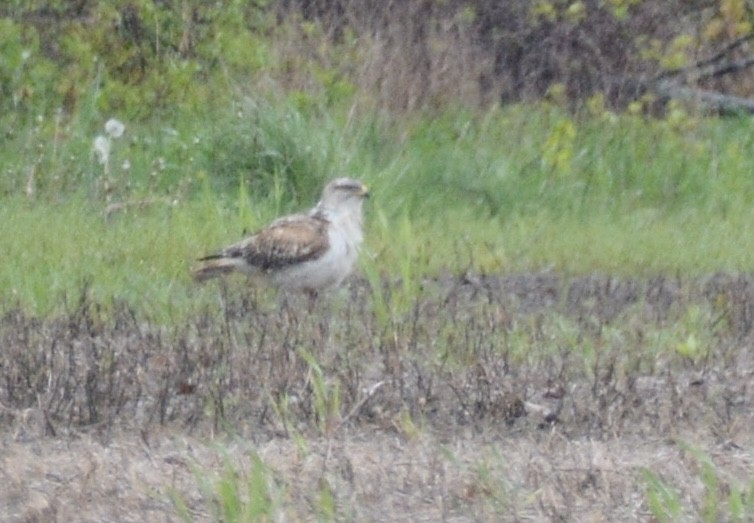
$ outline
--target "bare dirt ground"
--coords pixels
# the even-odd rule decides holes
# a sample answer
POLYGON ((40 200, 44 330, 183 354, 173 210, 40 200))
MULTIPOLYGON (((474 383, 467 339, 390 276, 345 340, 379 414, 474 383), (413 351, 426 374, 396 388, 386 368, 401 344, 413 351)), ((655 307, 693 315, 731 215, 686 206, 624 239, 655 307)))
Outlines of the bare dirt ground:
POLYGON ((680 520, 733 520, 736 491, 751 518, 754 505, 754 346, 754 278, 719 274, 693 281, 662 277, 638 281, 599 275, 567 279, 549 273, 500 277, 472 275, 425 281, 419 291, 406 296, 400 282, 385 283, 380 299, 361 281, 313 311, 295 298, 269 299, 218 290, 218 305, 163 325, 121 304, 93 304, 85 293, 60 316, 41 320, 8 308, 0 321, 0 521, 182 521, 219 521, 223 479, 240 486, 242 504, 257 495, 265 499, 259 520, 452 521, 657 521, 658 506, 680 520), (252 488, 261 476, 262 490, 252 488))

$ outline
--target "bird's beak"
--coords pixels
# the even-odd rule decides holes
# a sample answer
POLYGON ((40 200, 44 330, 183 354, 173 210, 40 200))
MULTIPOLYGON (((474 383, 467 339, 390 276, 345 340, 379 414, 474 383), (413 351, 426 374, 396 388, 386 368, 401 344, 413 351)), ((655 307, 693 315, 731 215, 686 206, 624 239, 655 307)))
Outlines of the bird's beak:
POLYGON ((362 185, 362 187, 360 193, 359 193, 361 197, 365 198, 369 198, 370 197, 370 193, 367 186, 366 185, 362 185))

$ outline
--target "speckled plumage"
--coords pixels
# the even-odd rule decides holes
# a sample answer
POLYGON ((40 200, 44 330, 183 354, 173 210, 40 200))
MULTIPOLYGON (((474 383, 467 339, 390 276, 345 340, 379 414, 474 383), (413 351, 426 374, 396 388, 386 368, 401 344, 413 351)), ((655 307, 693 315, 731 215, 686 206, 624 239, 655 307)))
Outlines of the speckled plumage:
POLYGON ((364 184, 357 180, 346 178, 339 178, 330 182, 323 191, 322 198, 308 214, 298 214, 280 218, 265 228, 239 242, 222 249, 219 253, 202 258, 198 267, 193 270, 194 280, 201 281, 232 272, 239 271, 253 277, 260 277, 274 286, 312 292, 339 284, 353 271, 363 239, 362 226, 362 203, 369 194, 364 184))

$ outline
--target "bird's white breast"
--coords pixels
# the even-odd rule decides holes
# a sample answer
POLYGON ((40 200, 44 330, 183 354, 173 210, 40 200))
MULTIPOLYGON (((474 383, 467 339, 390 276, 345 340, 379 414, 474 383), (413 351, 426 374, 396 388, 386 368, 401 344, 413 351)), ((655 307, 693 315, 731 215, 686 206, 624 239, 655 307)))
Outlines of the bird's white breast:
POLYGON ((275 284, 283 287, 297 289, 320 289, 338 285, 352 272, 357 261, 359 249, 363 239, 359 215, 346 217, 342 215, 332 220, 328 228, 328 235, 329 247, 321 257, 281 271, 273 277, 275 284))

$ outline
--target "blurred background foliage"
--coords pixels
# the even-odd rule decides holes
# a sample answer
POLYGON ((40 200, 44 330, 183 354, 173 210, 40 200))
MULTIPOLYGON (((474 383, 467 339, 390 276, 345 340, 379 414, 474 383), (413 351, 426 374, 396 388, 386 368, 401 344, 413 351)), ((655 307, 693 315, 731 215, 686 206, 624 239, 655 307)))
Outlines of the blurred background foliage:
MULTIPOLYGON (((528 119, 514 108, 520 103, 544 106, 543 145, 532 147, 541 160, 536 170, 548 183, 574 178, 573 169, 580 161, 577 135, 584 129, 573 117, 582 114, 603 123, 616 114, 661 116, 674 128, 694 127, 688 111, 658 89, 668 78, 683 79, 683 85, 729 95, 750 96, 754 83, 748 63, 753 8, 743 0, 414 0, 405 2, 374 0, 232 0, 209 2, 198 0, 8 0, 0 6, 0 124, 4 140, 0 193, 28 192, 55 194, 86 185, 91 193, 185 192, 188 173, 193 184, 207 174, 216 188, 237 190, 240 180, 263 192, 281 191, 294 197, 312 194, 325 177, 343 173, 356 164, 374 170, 397 168, 388 161, 411 139, 427 154, 412 169, 434 164, 433 180, 454 185, 471 169, 482 173, 500 168, 499 146, 529 147, 503 135, 469 167, 468 160, 481 142, 468 143, 468 135, 496 134, 507 125, 476 119, 499 107, 508 108, 513 124, 522 125, 528 119), (123 120, 131 131, 113 147, 112 168, 105 179, 92 154, 92 139, 102 132, 102 122, 114 117, 123 120), (469 150, 456 162, 432 151, 442 142, 469 150), (706 74, 690 74, 708 65, 722 62, 736 66, 706 74)), ((485 177, 464 181, 467 192, 491 208, 499 204, 485 177)), ((600 180, 595 177, 581 181, 590 189, 600 180)), ((525 158, 518 172, 530 171, 525 158)))
MULTIPOLYGON (((642 96, 650 79, 693 63, 730 42, 751 35, 751 5, 743 0, 509 0, 421 0, 406 2, 363 0, 260 0, 256 1, 144 0, 7 0, 0 9, 0 108, 5 129, 13 129, 20 120, 59 110, 71 116, 91 104, 100 112, 121 114, 124 118, 142 119, 186 109, 198 113, 226 103, 240 92, 283 89, 301 108, 352 101, 357 94, 379 107, 396 112, 461 105, 474 107, 552 97, 576 106, 596 93, 603 93, 610 107, 623 107, 642 96)), ((754 87, 749 71, 733 79, 709 79, 744 95, 754 87)))

